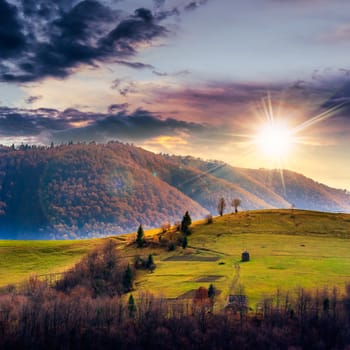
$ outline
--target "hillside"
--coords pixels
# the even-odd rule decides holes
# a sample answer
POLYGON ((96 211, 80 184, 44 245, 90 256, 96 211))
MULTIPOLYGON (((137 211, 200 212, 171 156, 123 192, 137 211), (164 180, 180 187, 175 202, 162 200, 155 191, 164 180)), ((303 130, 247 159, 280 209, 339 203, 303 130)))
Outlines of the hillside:
POLYGON ((100 243, 98 239, 90 240, 58 241, 24 241, 16 240, 12 241, 6 240, 0 240, 0 288, 10 284, 17 284, 22 283, 29 278, 32 274, 36 274, 41 277, 47 277, 51 274, 54 276, 59 273, 65 271, 82 258, 87 252, 100 243))
POLYGON ((166 222, 179 220, 184 210, 190 210, 196 218, 203 217, 207 211, 178 190, 143 168, 127 156, 126 153, 116 152, 102 145, 71 145, 58 147, 51 149, 32 149, 9 152, 1 155, 0 172, 1 190, 0 194, 2 210, 0 218, 1 237, 57 238, 73 238, 122 233, 135 230, 141 222, 146 227, 156 227, 166 222))
POLYGON ((350 195, 343 191, 330 188, 294 172, 284 171, 284 187, 278 170, 236 168, 222 162, 212 161, 205 161, 191 157, 181 157, 155 154, 133 146, 116 142, 111 142, 105 145, 89 144, 74 144, 49 147, 22 146, 18 149, 2 147, 0 154, 0 238, 30 238, 41 239, 56 238, 60 239, 103 236, 133 231, 141 224, 146 228, 158 227, 167 222, 173 223, 180 220, 186 210, 190 211, 192 219, 200 219, 209 213, 216 214, 218 198, 223 197, 227 200, 226 212, 233 211, 229 204, 233 198, 241 198, 243 209, 282 208, 290 208, 293 202, 296 208, 340 212, 350 212, 350 195))
MULTIPOLYGON (((296 210, 262 210, 228 214, 221 217, 215 217, 212 224, 197 222, 192 225, 192 233, 188 238, 188 246, 185 250, 179 247, 172 251, 168 251, 167 247, 157 243, 161 230, 157 229, 147 233, 148 244, 142 249, 136 247, 134 234, 119 236, 117 240, 118 253, 122 261, 133 263, 136 256, 146 257, 153 253, 156 268, 153 273, 138 272, 135 287, 135 295, 148 291, 157 296, 169 299, 191 300, 195 289, 213 283, 219 292, 216 301, 216 308, 220 310, 226 304, 228 295, 245 292, 252 308, 265 296, 274 294, 278 288, 293 293, 298 286, 311 289, 337 286, 341 289, 350 281, 349 271, 350 267, 350 215, 296 210), (247 249, 250 253, 251 262, 241 263, 241 253, 247 249)), ((0 253, 5 254, 0 265, 0 287, 8 283, 16 283, 33 273, 46 274, 59 272, 68 267, 93 246, 101 243, 101 239, 69 242, 50 241, 42 242, 0 241, 0 253)), ((173 230, 163 235, 162 241, 176 239, 173 230)))
MULTIPOLYGON (((296 208, 310 210, 314 210, 336 212, 350 212, 350 195, 343 190, 335 189, 315 181, 300 174, 286 170, 281 171, 276 169, 272 170, 264 169, 248 169, 231 166, 222 162, 214 161, 205 161, 191 157, 179 157, 173 156, 168 158, 179 164, 192 167, 218 178, 237 185, 263 199, 272 207, 283 208, 289 208, 293 203, 296 208)), ((244 204, 245 208, 250 209, 250 206, 244 204)))
POLYGON ((193 225, 193 232, 188 239, 188 248, 184 250, 179 248, 174 252, 159 252, 153 248, 145 249, 142 253, 131 246, 125 250, 126 255, 154 253, 157 267, 154 273, 140 276, 137 286, 141 291, 148 290, 152 293, 170 298, 191 298, 195 289, 213 283, 220 293, 217 299, 217 309, 224 307, 229 294, 246 294, 253 308, 264 296, 274 294, 278 288, 292 293, 299 287, 310 289, 331 287, 335 286, 341 289, 350 281, 350 261, 348 253, 350 248, 350 215, 296 210, 261 210, 230 214, 214 218, 214 223, 209 225, 202 222, 193 225), (249 250, 251 262, 241 263, 241 255, 244 250, 249 250))

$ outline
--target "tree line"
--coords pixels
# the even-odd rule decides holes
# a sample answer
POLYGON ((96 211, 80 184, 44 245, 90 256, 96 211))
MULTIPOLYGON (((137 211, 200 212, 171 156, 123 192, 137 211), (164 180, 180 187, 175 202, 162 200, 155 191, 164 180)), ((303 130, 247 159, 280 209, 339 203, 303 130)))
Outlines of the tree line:
POLYGON ((342 293, 336 289, 311 292, 300 289, 293 293, 276 292, 274 296, 264 299, 256 310, 242 316, 229 310, 216 313, 208 311, 207 296, 202 294, 202 290, 198 292, 198 298, 183 304, 163 299, 159 299, 145 293, 135 297, 131 295, 126 300, 116 294, 112 296, 104 295, 92 296, 77 288, 67 293, 50 288, 45 282, 34 280, 21 293, 11 292, 0 296, 0 348, 4 350, 11 349, 117 349, 134 350, 145 349, 244 349, 346 349, 350 344, 350 286, 342 293))

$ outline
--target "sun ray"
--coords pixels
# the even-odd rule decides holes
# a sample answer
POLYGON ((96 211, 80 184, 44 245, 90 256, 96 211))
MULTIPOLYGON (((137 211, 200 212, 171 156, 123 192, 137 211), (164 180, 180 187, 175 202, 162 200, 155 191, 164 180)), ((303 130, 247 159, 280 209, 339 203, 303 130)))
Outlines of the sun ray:
POLYGON ((348 102, 344 102, 342 103, 334 106, 323 112, 304 122, 295 127, 293 130, 294 133, 297 133, 313 125, 331 117, 335 115, 335 113, 342 109, 347 103, 348 102))

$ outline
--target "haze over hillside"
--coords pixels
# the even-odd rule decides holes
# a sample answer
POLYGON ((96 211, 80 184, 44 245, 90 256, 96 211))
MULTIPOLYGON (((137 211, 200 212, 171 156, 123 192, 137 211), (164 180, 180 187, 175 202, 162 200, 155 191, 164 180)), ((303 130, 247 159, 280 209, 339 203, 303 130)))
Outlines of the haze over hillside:
POLYGON ((155 154, 133 146, 115 142, 104 145, 96 144, 72 144, 48 148, 23 146, 18 149, 3 147, 0 154, 0 238, 74 238, 123 233, 136 230, 137 226, 142 223, 146 227, 158 227, 167 222, 173 223, 180 220, 185 211, 189 210, 193 219, 203 218, 208 213, 216 214, 218 198, 225 197, 227 204, 226 211, 231 211, 230 202, 235 197, 242 199, 242 209, 279 208, 289 208, 293 203, 297 208, 325 211, 350 212, 350 195, 341 190, 334 189, 318 183, 300 174, 283 170, 283 184, 280 171, 263 169, 257 170, 232 167, 222 162, 206 161, 191 157, 183 157, 155 154))

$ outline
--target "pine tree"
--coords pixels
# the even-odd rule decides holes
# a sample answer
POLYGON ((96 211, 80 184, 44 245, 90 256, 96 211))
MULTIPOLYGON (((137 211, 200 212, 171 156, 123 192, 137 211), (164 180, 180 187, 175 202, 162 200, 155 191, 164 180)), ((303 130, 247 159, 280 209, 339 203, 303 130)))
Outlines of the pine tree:
POLYGON ((139 225, 139 227, 137 231, 136 243, 139 248, 143 246, 144 242, 144 232, 142 226, 143 225, 139 225))
POLYGON ((124 272, 123 279, 123 286, 125 291, 127 292, 131 290, 132 290, 133 282, 133 272, 130 266, 130 264, 128 264, 128 265, 124 272))
POLYGON ((148 269, 152 272, 154 271, 152 270, 154 270, 156 266, 154 262, 153 255, 151 254, 150 253, 147 260, 147 264, 146 264, 148 269))
POLYGON ((134 317, 136 311, 136 307, 133 295, 131 294, 130 294, 128 302, 128 305, 129 317, 134 317))
POLYGON ((192 221, 188 211, 187 210, 181 222, 181 231, 186 235, 188 235, 190 232, 189 227, 192 223, 192 221))
POLYGON ((153 255, 151 254, 149 254, 147 262, 147 267, 149 267, 154 264, 153 255))
POLYGON ((210 284, 208 290, 208 297, 212 300, 214 299, 215 295, 215 289, 213 285, 214 284, 210 284))
POLYGON ((187 236, 184 236, 182 243, 182 248, 185 249, 187 248, 188 242, 187 236))

